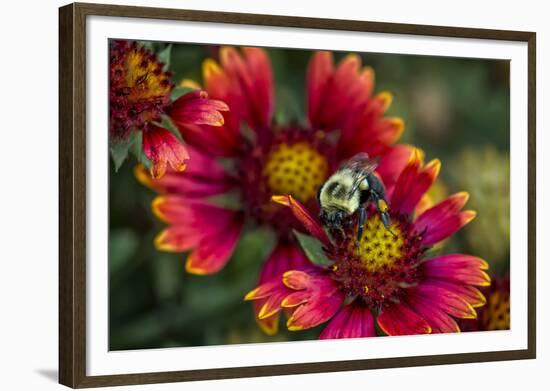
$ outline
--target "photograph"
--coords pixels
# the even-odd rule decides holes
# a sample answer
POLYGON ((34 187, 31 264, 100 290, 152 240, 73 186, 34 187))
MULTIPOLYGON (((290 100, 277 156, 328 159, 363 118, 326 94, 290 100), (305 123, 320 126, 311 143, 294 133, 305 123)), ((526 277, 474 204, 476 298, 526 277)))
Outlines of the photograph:
POLYGON ((510 330, 510 60, 273 47, 233 46, 179 42, 109 39, 108 131, 109 135, 108 226, 108 343, 110 351, 317 340, 510 330))

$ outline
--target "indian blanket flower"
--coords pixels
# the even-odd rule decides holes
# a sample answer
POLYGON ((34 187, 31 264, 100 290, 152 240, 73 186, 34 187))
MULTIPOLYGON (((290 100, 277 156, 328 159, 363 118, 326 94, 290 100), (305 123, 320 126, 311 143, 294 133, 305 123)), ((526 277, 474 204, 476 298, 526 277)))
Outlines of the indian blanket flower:
MULTIPOLYGON (((485 298, 477 287, 489 285, 490 279, 485 270, 489 267, 485 261, 477 257, 464 254, 435 255, 429 251, 432 246, 449 237, 474 218, 475 212, 462 210, 469 196, 463 192, 455 194, 417 214, 416 208, 425 193, 438 176, 440 165, 438 159, 423 165, 421 155, 415 150, 406 166, 393 166, 398 172, 396 183, 386 187, 392 224, 389 230, 384 226, 379 215, 371 204, 363 235, 358 246, 356 238, 357 226, 356 214, 351 217, 353 223, 346 227, 343 234, 327 233, 301 203, 292 196, 274 196, 275 201, 288 207, 312 236, 318 240, 329 263, 314 263, 285 271, 282 275, 265 282, 247 294, 245 299, 263 303, 258 317, 273 315, 285 309, 290 315, 286 324, 289 330, 308 329, 328 322, 319 338, 348 338, 377 336, 377 328, 387 335, 404 335, 453 332, 460 331, 456 319, 476 318, 476 308, 485 304, 485 298)), ((386 173, 378 172, 382 181, 387 181, 386 173)))
MULTIPOLYGON (((274 85, 270 61, 264 49, 248 47, 242 48, 223 47, 219 51, 219 62, 207 58, 203 65, 204 87, 210 97, 226 102, 230 110, 224 113, 224 125, 217 128, 206 125, 183 126, 175 121, 188 145, 192 163, 184 173, 168 173, 162 180, 152 181, 138 167, 137 178, 161 194, 153 201, 153 210, 157 217, 168 225, 155 239, 156 246, 159 250, 178 252, 191 251, 186 262, 186 271, 197 274, 210 274, 222 269, 231 256, 244 226, 268 226, 276 233, 277 243, 261 269, 259 283, 263 283, 287 270, 304 266, 308 261, 292 234, 292 229, 303 230, 286 208, 270 202, 273 194, 290 194, 315 213, 319 209, 315 198, 319 188, 341 162, 361 150, 374 157, 381 157, 379 169, 390 177, 392 162, 407 161, 410 147, 393 145, 405 128, 402 119, 384 116, 391 102, 391 95, 385 91, 374 95, 374 72, 370 67, 362 67, 359 55, 349 54, 336 65, 330 52, 314 52, 307 70, 307 117, 303 124, 274 122, 274 85), (237 195, 237 208, 218 205, 212 200, 225 194, 237 195)), ((272 335, 277 331, 278 315, 261 314, 260 325, 265 332, 272 335)), ((263 305, 255 304, 255 312, 260 313, 263 305)))
POLYGON ((168 165, 175 171, 182 171, 186 166, 189 155, 182 142, 166 128, 159 125, 162 120, 162 116, 169 112, 172 120, 182 125, 193 124, 202 124, 214 126, 223 126, 223 115, 219 112, 227 110, 227 106, 222 102, 209 99, 205 91, 192 91, 171 102, 170 96, 174 88, 170 73, 164 70, 164 66, 153 53, 133 41, 113 41, 110 50, 110 126, 110 140, 114 143, 128 140, 132 133, 138 131, 142 131, 142 149, 145 155, 152 163, 151 174, 154 178, 163 177, 168 165))
POLYGON ((487 298, 487 305, 480 309, 477 319, 467 319, 460 322, 461 331, 483 331, 506 330, 510 330, 510 280, 508 275, 504 277, 493 277, 490 286, 483 289, 483 293, 487 298))

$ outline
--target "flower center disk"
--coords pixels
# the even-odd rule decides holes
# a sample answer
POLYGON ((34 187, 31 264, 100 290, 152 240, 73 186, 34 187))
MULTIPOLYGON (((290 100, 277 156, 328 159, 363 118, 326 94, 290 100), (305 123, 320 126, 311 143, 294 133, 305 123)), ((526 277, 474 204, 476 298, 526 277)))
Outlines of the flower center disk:
POLYGON ((141 99, 149 99, 153 97, 162 96, 170 93, 172 87, 167 74, 163 72, 162 65, 158 62, 154 56, 142 50, 136 48, 128 53, 127 66, 128 71, 126 77, 126 84, 131 90, 129 100, 133 101, 137 101, 141 99))
POLYGON ((300 201, 305 203, 316 196, 318 190, 328 176, 328 163, 326 158, 307 142, 300 142, 292 144, 282 143, 273 147, 269 153, 265 164, 262 171, 262 176, 266 182, 270 192, 274 195, 285 195, 290 194, 300 201))
POLYGON ((420 236, 414 229, 407 216, 391 215, 392 224, 389 231, 384 225, 378 213, 371 205, 368 209, 368 219, 364 227, 364 231, 358 246, 356 238, 357 228, 357 220, 356 215, 351 226, 345 229, 344 237, 336 243, 336 247, 331 257, 337 261, 332 267, 333 278, 339 282, 344 292, 351 297, 360 297, 369 305, 376 307, 388 300, 393 301, 400 300, 400 296, 405 289, 417 283, 419 278, 416 266, 425 251, 421 244, 420 236))

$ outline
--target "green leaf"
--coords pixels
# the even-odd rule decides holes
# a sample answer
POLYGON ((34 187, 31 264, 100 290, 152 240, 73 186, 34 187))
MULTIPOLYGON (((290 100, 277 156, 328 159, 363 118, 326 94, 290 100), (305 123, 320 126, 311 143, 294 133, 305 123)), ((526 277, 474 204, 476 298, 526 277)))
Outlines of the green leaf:
POLYGON ((154 266, 153 272, 154 284, 157 296, 160 300, 165 301, 174 298, 180 292, 181 288, 184 270, 180 257, 173 257, 172 254, 162 254, 155 257, 153 264, 154 266))
POLYGON ((111 274, 123 270, 126 264, 131 261, 139 245, 139 240, 135 232, 129 229, 119 229, 111 232, 109 239, 109 269, 111 274))
MULTIPOLYGON (((134 135, 133 134, 125 139, 121 140, 112 141, 110 147, 111 156, 113 160, 116 173, 127 158, 130 150, 132 146, 133 140, 134 135)), ((133 133, 139 133, 138 131, 133 133)))
POLYGON ((174 88, 171 94, 171 100, 174 101, 181 97, 182 96, 190 92, 194 91, 194 89, 189 87, 179 87, 179 86, 174 88))
POLYGON ((301 119, 304 118, 304 109, 302 103, 297 98, 292 89, 286 86, 280 86, 277 91, 277 109, 275 115, 276 122, 286 124, 293 122, 300 122, 301 119))
POLYGON ((138 44, 142 47, 152 52, 154 52, 154 45, 153 41, 138 41, 138 44))
POLYGON ((157 125, 170 131, 179 141, 183 143, 183 140, 180 132, 169 116, 163 114, 161 117, 161 121, 157 125))
POLYGON ((294 229, 294 233, 306 255, 313 264, 320 266, 329 266, 335 263, 331 260, 325 255, 322 243, 316 239, 308 235, 299 232, 294 229))
POLYGON ((158 60, 163 63, 164 63, 164 68, 162 69, 167 70, 170 66, 172 44, 169 44, 161 51, 157 54, 158 60))
POLYGON ((132 138, 132 142, 130 150, 131 154, 132 153, 139 163, 143 164, 147 169, 151 169, 152 163, 147 157, 143 151, 142 142, 142 138, 143 136, 141 131, 135 133, 132 138))

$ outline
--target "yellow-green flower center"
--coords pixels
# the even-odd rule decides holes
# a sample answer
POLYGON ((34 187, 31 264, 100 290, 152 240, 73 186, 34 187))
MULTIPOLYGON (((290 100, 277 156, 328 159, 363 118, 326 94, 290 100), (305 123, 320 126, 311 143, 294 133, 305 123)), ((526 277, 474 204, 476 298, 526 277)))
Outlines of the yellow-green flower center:
POLYGON ((301 202, 306 202, 315 197, 319 188, 327 178, 328 174, 328 163, 326 158, 307 142, 298 142, 293 144, 282 143, 275 146, 269 153, 265 164, 262 171, 263 176, 271 193, 285 195, 290 194, 301 202))
POLYGON ((364 232, 359 244, 359 251, 357 251, 357 246, 354 241, 350 242, 350 251, 354 251, 358 252, 358 256, 365 269, 370 272, 375 272, 385 267, 390 268, 394 265, 396 261, 402 258, 405 254, 404 247, 405 240, 399 224, 394 223, 391 227, 391 232, 385 227, 378 214, 370 216, 364 227, 364 232))

